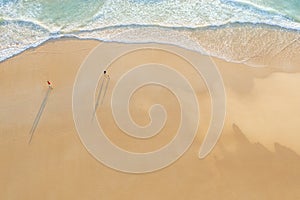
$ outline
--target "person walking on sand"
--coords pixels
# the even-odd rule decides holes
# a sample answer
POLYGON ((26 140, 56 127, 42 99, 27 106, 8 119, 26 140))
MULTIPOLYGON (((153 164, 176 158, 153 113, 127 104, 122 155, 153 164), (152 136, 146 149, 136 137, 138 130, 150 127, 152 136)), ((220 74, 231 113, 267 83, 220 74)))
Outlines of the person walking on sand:
POLYGON ((107 75, 107 71, 102 72, 104 73, 104 77, 105 79, 109 79, 110 78, 108 74, 107 75))
POLYGON ((96 99, 95 110, 96 111, 99 104, 100 102, 100 105, 103 103, 107 90, 109 84, 110 78, 110 77, 107 73, 107 71, 103 71, 103 76, 102 74, 100 81, 101 79, 100 89, 99 91, 96 99))
POLYGON ((47 80, 48 87, 51 89, 53 89, 51 82, 47 80))
POLYGON ((103 87, 105 85, 103 96, 101 101, 101 105, 103 103, 107 90, 110 79, 110 77, 107 73, 107 71, 104 71, 103 73, 104 77, 104 81, 103 79, 104 83, 103 87))

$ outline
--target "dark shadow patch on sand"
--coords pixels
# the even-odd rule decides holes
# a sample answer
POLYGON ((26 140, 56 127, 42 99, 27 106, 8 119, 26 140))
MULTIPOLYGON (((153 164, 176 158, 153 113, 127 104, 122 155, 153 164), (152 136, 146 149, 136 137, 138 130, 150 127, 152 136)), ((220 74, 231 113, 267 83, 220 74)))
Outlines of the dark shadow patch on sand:
POLYGON ((219 173, 221 182, 216 184, 223 187, 224 195, 226 190, 227 192, 223 199, 300 199, 300 156, 289 148, 276 143, 275 146, 275 152, 271 152, 259 143, 251 143, 245 135, 237 125, 232 124, 234 150, 228 150, 228 142, 221 142, 215 147, 220 150, 214 155, 216 169, 219 173))
POLYGON ((31 129, 29 133, 30 135, 30 137, 28 143, 29 144, 31 143, 33 136, 38 124, 41 117, 43 113, 45 106, 46 106, 49 95, 52 89, 49 87, 42 102, 38 112, 36 116, 31 129))

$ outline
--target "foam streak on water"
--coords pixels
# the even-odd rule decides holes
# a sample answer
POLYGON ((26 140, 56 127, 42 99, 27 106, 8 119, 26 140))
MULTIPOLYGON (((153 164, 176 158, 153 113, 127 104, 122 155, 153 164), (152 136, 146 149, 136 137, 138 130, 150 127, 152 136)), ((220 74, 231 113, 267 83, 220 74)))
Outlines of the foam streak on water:
MULTIPOLYGON (((88 38, 109 41, 117 35, 131 29, 135 29, 136 36, 131 35, 121 34, 123 38, 118 38, 118 42, 156 42, 169 43, 200 51, 203 49, 203 44, 199 42, 199 37, 194 35, 201 30, 222 29, 229 26, 245 26, 252 24, 259 26, 262 24, 284 28, 287 30, 296 32, 300 30, 300 6, 298 0, 290 0, 286 1, 276 0, 193 0, 188 1, 176 0, 169 1, 165 0, 63 0, 0 0, 0 62, 33 46, 34 47, 50 39, 71 36, 84 39, 88 38), (170 35, 170 41, 161 41, 158 34, 166 34, 170 35), (182 34, 196 42, 194 44, 182 42, 182 34), (153 35, 149 35, 150 31, 154 31, 153 35), (143 37, 146 33, 148 37, 143 37)), ((209 53, 234 61, 243 61, 229 55, 214 51, 210 49, 209 53)), ((232 40, 229 34, 227 40, 232 40)))

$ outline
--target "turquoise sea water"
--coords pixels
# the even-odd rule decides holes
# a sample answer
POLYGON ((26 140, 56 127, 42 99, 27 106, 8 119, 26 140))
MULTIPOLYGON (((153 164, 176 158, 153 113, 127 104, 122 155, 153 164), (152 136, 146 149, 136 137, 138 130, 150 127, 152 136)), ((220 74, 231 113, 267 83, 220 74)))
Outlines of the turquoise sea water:
POLYGON ((132 41, 132 33, 126 35, 125 32, 134 29, 136 34, 142 40, 145 33, 145 28, 151 32, 150 26, 157 32, 151 37, 147 36, 147 42, 159 42, 160 38, 158 33, 164 34, 174 32, 173 36, 179 30, 189 35, 195 30, 214 27, 215 28, 239 24, 241 27, 244 24, 252 24, 257 25, 264 24, 284 28, 291 31, 300 31, 300 0, 294 0, 190 0, 188 1, 182 0, 70 0, 0 0, 0 62, 27 49, 38 45, 50 39, 64 37, 75 37, 85 39, 90 38, 99 40, 132 41))

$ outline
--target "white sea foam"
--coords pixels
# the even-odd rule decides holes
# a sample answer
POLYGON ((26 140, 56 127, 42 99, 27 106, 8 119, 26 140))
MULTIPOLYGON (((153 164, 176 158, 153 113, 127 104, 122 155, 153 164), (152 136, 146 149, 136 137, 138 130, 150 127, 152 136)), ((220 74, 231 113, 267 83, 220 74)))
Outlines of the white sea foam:
MULTIPOLYGON (((156 42, 169 43, 202 52, 203 48, 201 44, 191 36, 200 29, 211 29, 212 27, 222 29, 230 24, 244 26, 249 23, 254 24, 266 24, 285 28, 288 30, 300 30, 300 23, 283 14, 271 12, 262 6, 256 6, 256 4, 245 4, 244 0, 239 1, 233 0, 214 0, 204 1, 198 0, 184 1, 176 0, 172 1, 160 0, 130 0, 126 1, 122 0, 108 0, 102 1, 90 0, 86 1, 80 0, 68 0, 63 2, 56 0, 51 1, 39 0, 35 1, 31 0, 24 0, 14 1, 0 1, 0 62, 31 47, 36 46, 49 39, 67 36, 72 36, 84 39, 88 38, 107 41, 116 40, 120 42, 156 42), (159 34, 168 35, 168 41, 162 39, 159 34), (134 31, 134 34, 128 35, 125 34, 129 29, 134 31), (182 39, 187 37, 189 41, 182 39), (119 33, 123 37, 117 36, 119 33)), ((212 54, 219 55, 219 52, 207 51, 212 54)), ((230 60, 230 57, 223 55, 230 60)))

